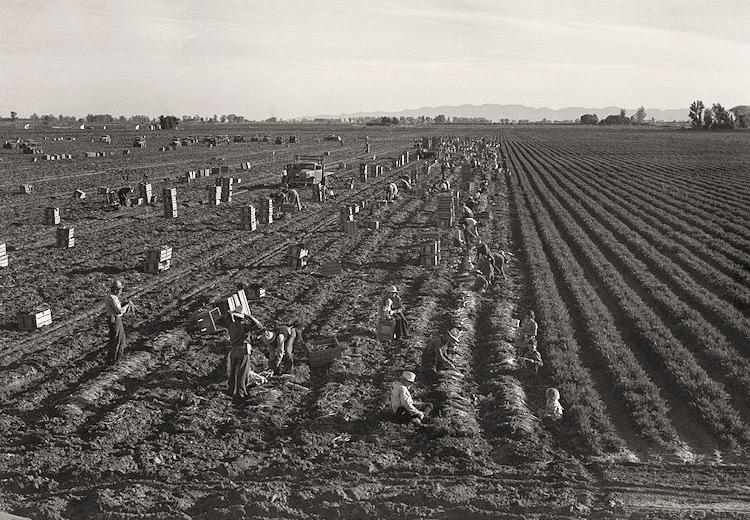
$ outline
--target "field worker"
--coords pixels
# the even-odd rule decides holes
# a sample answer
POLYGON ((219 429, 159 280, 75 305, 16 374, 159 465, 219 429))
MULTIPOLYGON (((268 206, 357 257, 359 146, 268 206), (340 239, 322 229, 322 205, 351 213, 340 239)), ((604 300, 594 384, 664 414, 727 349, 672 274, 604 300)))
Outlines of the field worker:
POLYGON ((115 280, 110 287, 110 293, 106 296, 104 304, 109 326, 108 359, 109 363, 114 363, 122 358, 126 344, 126 338, 122 319, 124 315, 130 308, 130 304, 121 305, 120 298, 122 294, 124 285, 121 280, 115 280))
POLYGON ((460 336, 458 329, 452 328, 447 332, 430 340, 423 351, 422 356, 422 367, 427 371, 433 371, 433 373, 444 370, 457 370, 455 365, 448 357, 450 350, 454 349, 459 342, 460 336))
POLYGON ((563 415, 563 408, 559 402, 560 394, 556 388, 548 388, 546 391, 546 405, 544 409, 540 410, 540 414, 543 419, 549 419, 553 421, 557 421, 561 419, 563 415))
POLYGON ((477 261, 478 269, 484 276, 487 280, 488 284, 492 285, 495 281, 495 266, 491 256, 481 255, 477 255, 477 261))
POLYGON ((519 360, 521 360, 526 368, 536 374, 538 373, 539 368, 543 366, 543 363, 541 355, 537 348, 537 344, 535 342, 527 343, 527 347, 523 353, 519 356, 519 360))
POLYGON ((247 382, 251 372, 249 361, 251 350, 251 345, 248 340, 248 334, 263 327, 260 322, 250 314, 236 309, 230 313, 226 321, 226 327, 229 333, 230 351, 227 356, 228 392, 237 404, 247 398, 247 382))
POLYGON ((302 209, 301 201, 299 192, 293 188, 289 188, 288 184, 282 184, 281 191, 283 195, 283 203, 290 203, 295 205, 298 211, 301 211, 302 209))
POLYGON ((386 199, 390 202, 391 202, 397 198, 398 194, 398 188, 396 184, 394 183, 389 183, 386 189, 386 199))
POLYGON ((490 253, 490 257, 492 262, 495 269, 500 272, 504 280, 508 280, 505 271, 505 267, 510 259, 511 254, 504 251, 500 251, 496 253, 490 253))
POLYGON ((395 320, 395 327, 394 329, 395 339, 409 339, 408 328, 408 324, 405 317, 401 300, 396 286, 390 286, 386 291, 381 308, 382 309, 381 318, 385 320, 395 320))
POLYGON ((414 425, 419 427, 423 426, 423 422, 432 409, 432 405, 428 403, 422 406, 423 410, 419 410, 415 405, 410 392, 410 388, 416 380, 416 375, 412 372, 408 371, 404 371, 401 376, 400 380, 394 383, 391 393, 390 400, 390 404, 391 410, 395 417, 395 421, 401 423, 409 422, 414 425))
POLYGON ((412 185, 411 181, 408 176, 404 175, 403 175, 399 177, 399 180, 397 184, 397 188, 400 185, 406 192, 406 190, 410 190, 412 189, 412 185))
POLYGON ((536 343, 536 338, 538 330, 538 325, 535 319, 535 314, 533 310, 530 310, 520 325, 521 334, 523 343, 527 344, 536 343))
POLYGON ((469 196, 465 204, 471 211, 472 209, 472 215, 469 217, 474 218, 473 212, 476 211, 476 210, 478 206, 478 202, 474 196, 469 196))
POLYGON ((134 192, 133 186, 125 186, 127 187, 120 188, 117 193, 118 194, 119 202, 121 206, 127 206, 129 195, 134 192))
POLYGON ((298 336, 301 337, 301 331, 293 326, 280 326, 273 330, 265 330, 263 334, 263 339, 267 347, 269 363, 269 369, 273 371, 274 375, 280 375, 284 373, 290 373, 293 367, 294 360, 293 353, 293 347, 298 336))
POLYGON ((462 214, 464 218, 474 218, 474 212, 465 202, 462 206, 462 214))
POLYGON ((492 253, 488 245, 483 240, 478 243, 476 254, 477 261, 481 261, 483 257, 491 258, 492 253))
POLYGON ((477 228, 478 224, 477 220, 469 217, 463 219, 463 226, 465 231, 467 243, 469 243, 474 240, 479 241, 480 239, 477 228))
POLYGON ((481 270, 477 269, 475 272, 475 285, 473 290, 477 292, 482 293, 486 292, 489 287, 490 283, 487 278, 481 270))

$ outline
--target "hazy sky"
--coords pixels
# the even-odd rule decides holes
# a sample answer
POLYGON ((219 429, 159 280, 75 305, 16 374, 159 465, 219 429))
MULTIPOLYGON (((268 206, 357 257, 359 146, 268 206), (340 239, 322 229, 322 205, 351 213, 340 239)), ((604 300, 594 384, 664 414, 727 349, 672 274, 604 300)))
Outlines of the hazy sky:
POLYGON ((750 103, 750 0, 426 0, 289 0, 0 0, 0 112, 5 118, 12 109, 25 117, 32 112, 83 115, 87 113, 136 114, 241 114, 251 118, 280 117, 460 104, 511 103, 558 108, 569 106, 603 106, 683 108, 696 98, 731 106, 750 103))

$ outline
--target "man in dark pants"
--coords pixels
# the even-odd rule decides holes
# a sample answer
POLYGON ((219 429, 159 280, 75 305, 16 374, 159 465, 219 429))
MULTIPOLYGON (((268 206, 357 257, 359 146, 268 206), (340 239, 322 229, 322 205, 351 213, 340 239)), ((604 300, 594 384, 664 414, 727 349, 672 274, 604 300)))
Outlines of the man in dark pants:
POLYGON ((130 303, 122 306, 119 299, 123 291, 123 281, 116 280, 111 284, 110 293, 106 296, 104 306, 108 321, 109 329, 108 354, 107 358, 110 363, 115 363, 123 356, 126 345, 126 338, 122 318, 130 307, 130 303))
POLYGON ((129 197, 134 191, 134 188, 131 186, 127 186, 118 190, 118 194, 119 202, 121 206, 127 206, 129 197))
POLYGON ((247 396, 247 382, 250 371, 249 357, 251 352, 251 345, 247 340, 247 336, 251 332, 262 328, 260 322, 251 315, 240 310, 231 312, 227 320, 226 327, 229 333, 231 349, 227 357, 228 392, 236 403, 242 402, 247 396))

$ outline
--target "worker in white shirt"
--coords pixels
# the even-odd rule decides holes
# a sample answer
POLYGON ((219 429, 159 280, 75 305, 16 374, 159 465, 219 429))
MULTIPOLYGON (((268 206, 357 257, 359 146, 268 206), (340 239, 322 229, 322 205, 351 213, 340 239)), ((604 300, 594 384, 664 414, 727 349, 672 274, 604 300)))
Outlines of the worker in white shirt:
POLYGON ((261 323, 249 313, 237 308, 227 316, 225 325, 230 336, 230 350, 227 355, 228 392, 232 397, 235 403, 240 404, 247 398, 247 384, 251 371, 249 360, 252 346, 248 340, 248 334, 262 328, 261 323))
POLYGON ((394 384, 391 393, 390 402, 391 410, 395 416, 396 422, 409 422, 419 427, 423 426, 422 422, 429 414, 432 409, 432 405, 428 403, 422 406, 423 410, 419 410, 414 404, 409 388, 415 382, 416 376, 413 372, 405 371, 401 374, 401 379, 394 384))
POLYGON ((116 280, 111 284, 110 293, 106 296, 104 304, 109 326, 108 359, 109 363, 114 363, 122 358, 126 344, 126 338, 122 318, 130 307, 129 303, 122 306, 119 299, 122 294, 124 285, 121 280, 116 280))

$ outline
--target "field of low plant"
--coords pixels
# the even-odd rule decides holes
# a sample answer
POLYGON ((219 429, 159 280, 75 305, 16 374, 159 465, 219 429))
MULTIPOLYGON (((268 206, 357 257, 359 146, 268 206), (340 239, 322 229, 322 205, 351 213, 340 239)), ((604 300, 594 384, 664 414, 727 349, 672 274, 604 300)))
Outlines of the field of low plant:
MULTIPOLYGON (((32 134, 46 154, 72 153, 72 161, 35 161, 16 150, 0 149, 0 243, 6 243, 11 266, 0 270, 0 510, 36 519, 425 518, 750 518, 750 405, 750 140, 750 134, 543 127, 504 128, 475 126, 391 127, 245 125, 214 132, 200 128, 146 133, 147 148, 132 148, 135 131, 109 131, 113 144, 100 143, 92 131, 58 129, 32 134), (311 368, 303 347, 292 375, 252 389, 247 407, 235 408, 226 392, 226 333, 200 333, 190 327, 192 316, 212 301, 237 290, 238 284, 264 286, 268 295, 250 304, 252 312, 266 324, 300 323, 307 342, 336 335, 345 351, 325 369, 311 368), (421 136, 452 134, 467 144, 483 139, 503 152, 511 172, 504 176, 476 167, 472 181, 487 184, 479 206, 480 235, 493 248, 513 252, 507 275, 485 293, 476 292, 470 263, 475 255, 455 241, 456 229, 437 228, 435 186, 441 171, 415 159, 400 167, 392 162, 421 136), (320 203, 302 189, 303 209, 250 232, 240 229, 240 206, 259 203, 277 191, 282 168, 297 154, 325 153, 335 173, 335 199, 320 203), (113 277, 125 281, 124 299, 137 302, 137 314, 126 319, 129 344, 125 359, 112 366, 105 364, 106 327, 101 315, 104 295, 113 277), (414 398, 436 405, 427 429, 395 424, 386 415, 390 387, 404 369, 418 372, 414 398), (177 218, 164 218, 160 204, 124 207, 108 204, 97 187, 117 188, 149 181, 158 197, 162 188, 177 187, 177 218), (388 285, 399 286, 411 327, 409 340, 381 342, 375 336, 379 300, 388 285), (535 310, 544 365, 537 375, 507 362, 515 354, 512 320, 535 310), (454 325, 464 331, 452 357, 457 369, 426 378, 419 364, 426 342, 454 325), (179 182, 187 171, 229 165, 227 176, 241 178, 230 203, 207 204, 214 176, 179 182), (178 135, 243 134, 246 142, 158 151, 178 135), (54 323, 34 332, 18 331, 15 313, 43 303, 50 305, 54 323), (355 220, 379 220, 380 228, 350 235, 340 231, 340 208, 367 201, 355 220), (172 245, 174 262, 168 271, 151 275, 140 268, 146 248, 172 245), (45 207, 59 207, 63 225, 75 227, 75 247, 55 248, 55 227, 43 224, 45 207), (558 424, 538 419, 548 386, 560 389, 565 416, 558 424), (390 205, 379 204, 388 181, 419 172, 419 182, 390 205), (436 268, 421 267, 418 246, 440 236, 443 259, 436 268), (286 266, 286 247, 302 242, 310 249, 310 265, 300 270, 286 266), (301 137, 296 145, 248 142, 253 134, 301 137), (383 176, 360 180, 359 163, 386 166, 383 176), (341 261, 342 273, 323 277, 321 264, 341 261), (102 157, 82 158, 85 151, 115 152, 102 157), (330 133, 343 135, 343 143, 322 140, 330 133), (34 185, 31 194, 18 193, 21 184, 34 185)), ((251 365, 263 370, 267 359, 256 347, 251 365)), ((461 149, 448 176, 459 183, 461 149)), ((21 135, 6 130, 1 142, 21 135)))

